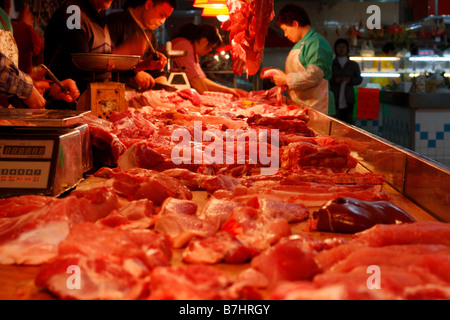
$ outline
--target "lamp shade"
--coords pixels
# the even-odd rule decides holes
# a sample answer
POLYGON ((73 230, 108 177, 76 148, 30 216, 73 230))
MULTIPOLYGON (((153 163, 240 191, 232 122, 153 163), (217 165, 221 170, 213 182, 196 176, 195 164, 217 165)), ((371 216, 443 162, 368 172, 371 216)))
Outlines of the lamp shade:
POLYGON ((226 0, 195 0, 194 4, 193 5, 194 7, 203 8, 227 8, 226 4, 226 0))
POLYGON ((204 7, 201 15, 204 16, 210 17, 213 16, 225 15, 229 15, 229 12, 227 7, 222 8, 206 7, 204 7))

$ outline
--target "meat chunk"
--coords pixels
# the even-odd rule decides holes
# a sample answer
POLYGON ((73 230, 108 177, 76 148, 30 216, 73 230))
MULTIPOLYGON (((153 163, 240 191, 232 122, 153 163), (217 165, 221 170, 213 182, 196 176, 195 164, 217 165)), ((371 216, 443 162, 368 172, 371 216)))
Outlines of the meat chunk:
POLYGON ((89 221, 93 222, 104 217, 114 210, 120 208, 116 194, 110 189, 105 187, 101 187, 86 191, 77 191, 65 198, 55 199, 47 205, 43 207, 15 217, 6 217, 0 218, 0 264, 16 264, 39 265, 48 261, 57 254, 58 244, 65 239, 72 227, 77 224, 85 221, 89 221))
POLYGON ((171 197, 182 199, 192 199, 192 194, 187 187, 177 180, 167 175, 153 170, 138 168, 131 169, 121 172, 111 172, 112 178, 106 183, 112 186, 115 191, 120 194, 126 196, 129 200, 148 199, 152 201, 157 206, 161 205, 166 198, 171 197))
POLYGON ((320 271, 314 259, 315 251, 305 244, 305 240, 301 238, 284 238, 275 245, 252 259, 251 267, 264 274, 268 279, 270 286, 272 286, 279 282, 284 281, 309 280, 317 273, 320 271))
POLYGON ((371 246, 383 246, 397 244, 439 244, 450 245, 450 224, 436 221, 417 221, 417 222, 398 225, 377 225, 364 231, 355 234, 355 242, 371 246))
POLYGON ((274 5, 273 0, 258 0, 254 1, 234 0, 227 0, 227 6, 230 13, 230 18, 220 27, 224 30, 230 31, 230 40, 232 48, 233 70, 235 74, 240 75, 245 71, 250 75, 254 75, 258 72, 262 58, 265 39, 268 30, 269 22, 274 18, 274 5))
POLYGON ((58 255, 41 269, 35 281, 36 285, 40 288, 44 288, 60 298, 67 299, 133 299, 142 298, 147 291, 149 274, 152 269, 158 266, 167 265, 171 257, 171 247, 170 240, 166 237, 157 235, 149 230, 132 230, 128 231, 98 226, 92 223, 80 223, 74 227, 69 235, 59 246, 58 255))

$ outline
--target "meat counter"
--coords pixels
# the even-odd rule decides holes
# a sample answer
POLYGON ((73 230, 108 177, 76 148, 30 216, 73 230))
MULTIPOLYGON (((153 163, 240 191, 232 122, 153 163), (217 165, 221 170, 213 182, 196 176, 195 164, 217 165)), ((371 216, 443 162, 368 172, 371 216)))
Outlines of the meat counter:
POLYGON ((393 143, 359 128, 347 124, 318 112, 311 110, 310 125, 315 131, 335 137, 339 141, 350 145, 361 165, 371 172, 382 173, 386 175, 386 182, 390 185, 405 198, 412 201, 440 221, 450 222, 450 214, 448 210, 450 203, 448 191, 450 187, 450 173, 449 168, 442 164, 406 148, 393 143))
MULTIPOLYGON (((391 198, 391 202, 406 211, 418 221, 450 221, 450 217, 447 211, 449 200, 446 187, 450 186, 450 177, 448 169, 432 161, 357 128, 351 126, 313 110, 309 110, 309 126, 318 133, 335 137, 336 141, 348 144, 352 150, 352 154, 358 161, 357 170, 361 172, 372 172, 381 173, 386 176, 385 191, 391 198)), ((38 266, 1 265, 0 270, 0 299, 53 299, 54 297, 46 291, 39 291, 35 284, 35 279, 40 270, 38 266)), ((304 231, 307 225, 307 221, 290 225, 293 234, 305 234, 310 235, 317 239, 332 239, 337 237, 350 240, 352 235, 327 232, 310 232, 304 231)), ((215 268, 235 277, 242 271, 249 267, 249 263, 239 264, 231 264, 219 263, 215 268)), ((105 182, 104 178, 90 176, 76 187, 80 190, 88 190, 105 182)), ((193 198, 200 208, 204 206, 208 198, 208 194, 203 191, 194 191, 193 198)), ((175 266, 184 266, 181 255, 181 249, 175 249, 171 264, 175 266)))

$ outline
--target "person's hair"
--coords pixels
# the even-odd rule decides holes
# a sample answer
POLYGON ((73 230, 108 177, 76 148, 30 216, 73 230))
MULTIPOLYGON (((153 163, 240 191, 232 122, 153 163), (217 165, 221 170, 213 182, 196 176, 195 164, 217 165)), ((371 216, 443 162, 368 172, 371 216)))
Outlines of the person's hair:
POLYGON ((336 41, 334 45, 334 50, 336 54, 336 49, 339 44, 345 44, 347 48, 347 53, 348 55, 349 47, 349 43, 346 39, 340 38, 337 40, 336 41))
POLYGON ((382 51, 387 54, 388 53, 391 51, 393 52, 395 51, 395 47, 393 43, 392 42, 388 42, 383 46, 382 51))
MULTIPOLYGON (((125 10, 131 7, 131 8, 135 8, 137 7, 145 4, 147 0, 126 0, 125 4, 124 2, 123 10, 125 10)), ((167 3, 172 7, 175 9, 177 8, 177 0, 152 0, 154 6, 155 5, 165 3, 167 3)))
POLYGON ((182 26, 179 30, 177 34, 175 34, 174 38, 182 37, 187 39, 191 41, 196 41, 201 39, 206 38, 210 44, 214 44, 214 46, 221 46, 223 42, 222 37, 219 32, 219 30, 216 26, 208 24, 203 24, 197 25, 193 23, 189 23, 182 26))
POLYGON ((304 26, 311 25, 310 19, 305 9, 299 5, 293 4, 287 4, 280 10, 277 16, 275 23, 276 26, 279 27, 283 24, 286 25, 291 26, 295 20, 298 22, 299 26, 304 26))

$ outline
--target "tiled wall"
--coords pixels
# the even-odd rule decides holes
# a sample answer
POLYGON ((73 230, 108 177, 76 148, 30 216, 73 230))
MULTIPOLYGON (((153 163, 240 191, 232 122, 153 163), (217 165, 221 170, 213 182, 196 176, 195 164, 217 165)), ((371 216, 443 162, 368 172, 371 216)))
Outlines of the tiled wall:
POLYGON ((416 111, 415 132, 415 145, 414 149, 419 153, 427 156, 448 166, 450 166, 450 110, 441 110, 435 109, 431 111, 423 110, 416 111))
POLYGON ((383 104, 381 105, 379 118, 375 120, 365 119, 354 119, 353 124, 358 127, 377 135, 393 143, 417 152, 450 167, 450 110, 440 109, 434 109, 430 110, 405 108, 392 105, 383 104))

